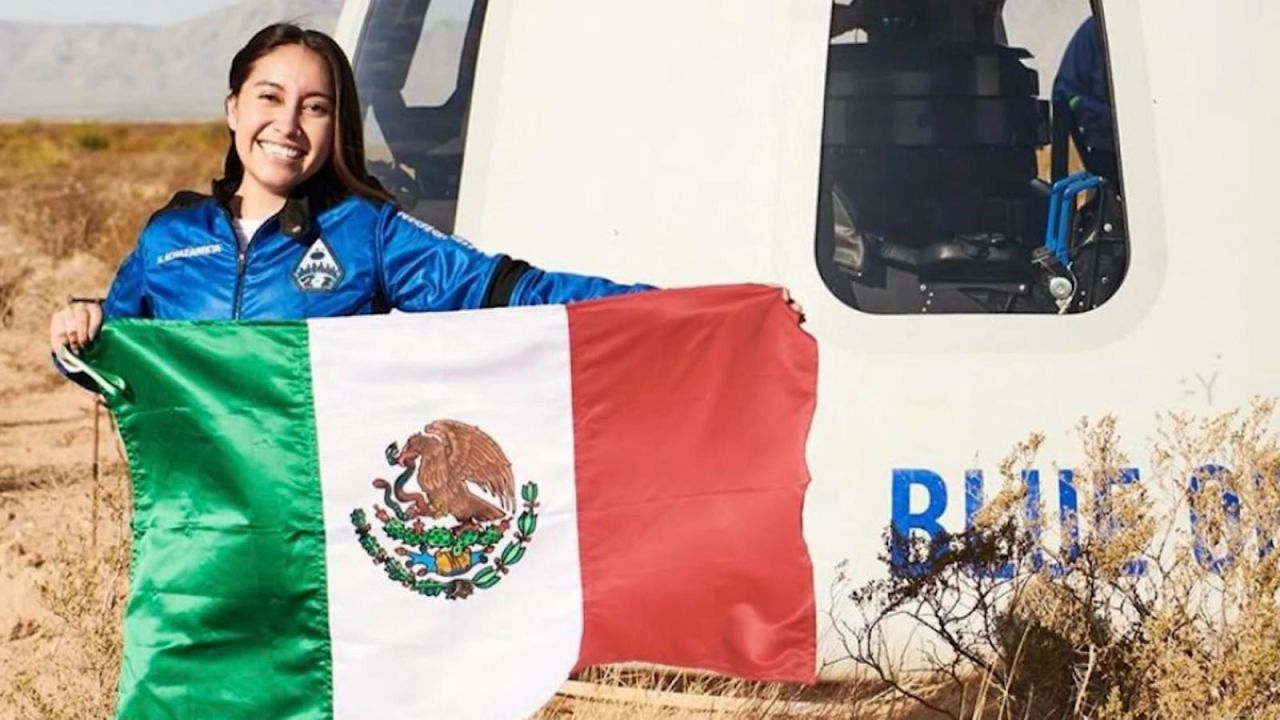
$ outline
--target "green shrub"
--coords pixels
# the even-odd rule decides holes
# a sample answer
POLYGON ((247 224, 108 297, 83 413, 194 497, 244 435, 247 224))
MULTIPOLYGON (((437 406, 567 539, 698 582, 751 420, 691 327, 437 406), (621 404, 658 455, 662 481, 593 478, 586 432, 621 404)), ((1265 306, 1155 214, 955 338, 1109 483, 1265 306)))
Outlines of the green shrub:
POLYGON ((72 136, 74 142, 77 147, 81 149, 93 152, 105 150, 109 148, 111 144, 110 139, 104 133, 97 129, 92 127, 77 129, 72 136))

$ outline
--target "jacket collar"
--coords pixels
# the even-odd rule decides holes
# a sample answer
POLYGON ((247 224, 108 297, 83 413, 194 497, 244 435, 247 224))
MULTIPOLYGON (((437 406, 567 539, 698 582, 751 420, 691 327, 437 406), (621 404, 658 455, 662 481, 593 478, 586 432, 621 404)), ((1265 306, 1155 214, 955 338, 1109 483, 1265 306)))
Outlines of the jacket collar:
MULTIPOLYGON (((282 233, 294 240, 305 239, 311 235, 314 214, 331 207, 341 201, 343 194, 323 191, 319 183, 309 182, 298 187, 290 196, 277 216, 282 233)), ((224 178, 212 181, 212 195, 217 202, 229 211, 231 201, 239 184, 224 178)))

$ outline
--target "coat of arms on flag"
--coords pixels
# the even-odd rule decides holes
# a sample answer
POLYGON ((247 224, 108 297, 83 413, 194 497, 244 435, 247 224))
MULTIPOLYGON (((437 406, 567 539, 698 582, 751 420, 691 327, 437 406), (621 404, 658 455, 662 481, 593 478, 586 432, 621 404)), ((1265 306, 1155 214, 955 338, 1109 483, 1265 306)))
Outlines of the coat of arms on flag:
POLYGON ((373 505, 373 513, 384 537, 396 544, 389 554, 379 540, 364 508, 354 509, 350 516, 361 546, 386 572, 389 578, 423 595, 465 600, 477 589, 491 589, 522 558, 536 528, 538 484, 527 482, 520 488, 521 507, 515 519, 515 481, 510 463, 499 445, 478 427, 448 419, 433 421, 406 440, 403 450, 394 442, 385 449, 388 464, 405 468, 392 483, 378 477, 371 484, 383 492, 382 505, 373 505), (431 525, 424 523, 444 517, 453 522, 431 525), (413 481, 420 491, 404 489, 413 481), (512 534, 512 519, 517 521, 512 534))
POLYGON ((812 682, 816 673, 816 618, 812 569, 802 532, 802 508, 809 477, 803 454, 815 402, 817 347, 777 287, 734 286, 650 292, 576 304, 463 312, 255 323, 112 321, 82 359, 115 415, 128 454, 134 494, 133 551, 118 713, 121 718, 525 718, 580 666, 630 660, 710 670, 750 679, 812 682))

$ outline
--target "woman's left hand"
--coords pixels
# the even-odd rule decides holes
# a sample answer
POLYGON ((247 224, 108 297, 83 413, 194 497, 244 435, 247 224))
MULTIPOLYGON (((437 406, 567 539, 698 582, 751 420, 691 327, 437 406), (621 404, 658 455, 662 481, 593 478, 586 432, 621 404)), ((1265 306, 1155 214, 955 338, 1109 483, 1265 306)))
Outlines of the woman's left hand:
POLYGON ((74 298, 66 306, 53 314, 50 321, 50 346, 53 353, 57 355, 68 350, 78 353, 95 339, 102 324, 103 314, 101 306, 98 302, 74 298))

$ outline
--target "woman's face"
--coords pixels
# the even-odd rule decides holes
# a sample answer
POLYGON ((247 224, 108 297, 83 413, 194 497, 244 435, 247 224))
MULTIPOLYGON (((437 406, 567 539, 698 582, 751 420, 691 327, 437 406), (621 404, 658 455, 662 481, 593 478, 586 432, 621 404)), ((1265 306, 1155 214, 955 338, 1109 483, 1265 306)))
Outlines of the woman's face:
POLYGON ((262 190, 282 198, 322 168, 331 153, 335 107, 334 90, 330 70, 322 56, 300 45, 285 45, 272 50, 254 63, 248 77, 237 94, 230 97, 227 103, 227 122, 235 137, 235 149, 246 171, 240 193, 262 190))

